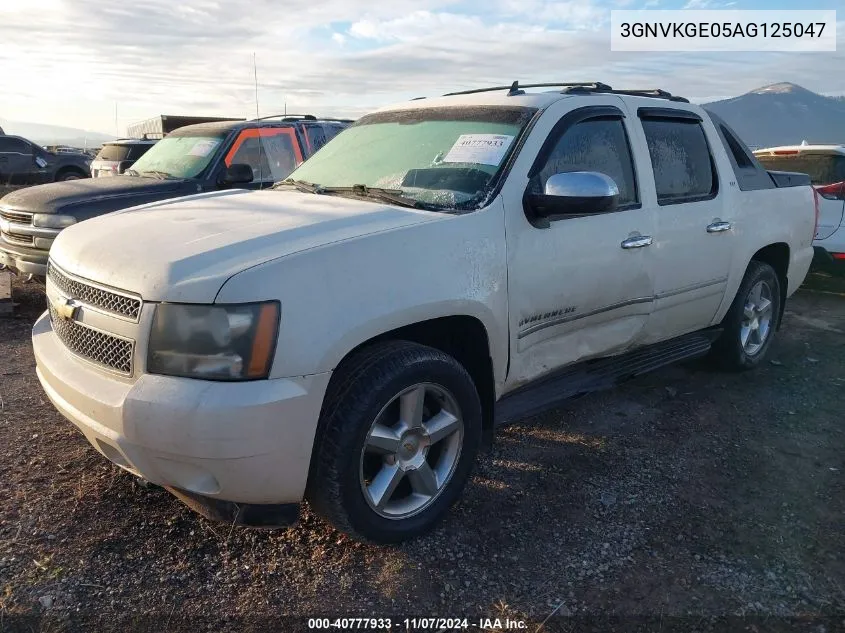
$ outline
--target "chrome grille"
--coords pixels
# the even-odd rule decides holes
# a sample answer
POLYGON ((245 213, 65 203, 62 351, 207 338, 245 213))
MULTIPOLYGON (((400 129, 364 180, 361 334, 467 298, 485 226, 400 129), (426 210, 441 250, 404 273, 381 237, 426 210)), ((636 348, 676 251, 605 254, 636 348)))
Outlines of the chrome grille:
POLYGON ((22 224, 31 225, 32 221, 32 213, 14 211, 5 209, 0 209, 0 219, 15 223, 22 224))
POLYGON ((2 232, 3 239, 12 244, 31 245, 34 243, 33 236, 22 235, 4 232, 2 232))
POLYGON ((125 375, 131 375, 132 371, 133 351, 133 342, 92 328, 71 320, 65 320, 60 317, 51 304, 49 308, 53 330, 66 347, 76 354, 88 360, 119 372, 125 375))
POLYGON ((140 299, 120 294, 78 281, 70 278, 49 262, 47 277, 67 296, 98 309, 137 321, 139 316, 142 303, 140 299))

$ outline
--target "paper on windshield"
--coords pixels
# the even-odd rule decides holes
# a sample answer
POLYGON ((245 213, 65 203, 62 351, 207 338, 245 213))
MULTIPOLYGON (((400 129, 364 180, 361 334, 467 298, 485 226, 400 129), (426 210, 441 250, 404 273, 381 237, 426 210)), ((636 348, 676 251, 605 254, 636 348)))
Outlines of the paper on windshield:
POLYGON ((447 163, 467 163, 499 166, 515 136, 491 134, 465 134, 460 136, 444 158, 442 162, 447 163))
POLYGON ((189 155, 201 157, 206 157, 216 148, 220 141, 216 139, 206 139, 196 143, 190 151, 189 155))

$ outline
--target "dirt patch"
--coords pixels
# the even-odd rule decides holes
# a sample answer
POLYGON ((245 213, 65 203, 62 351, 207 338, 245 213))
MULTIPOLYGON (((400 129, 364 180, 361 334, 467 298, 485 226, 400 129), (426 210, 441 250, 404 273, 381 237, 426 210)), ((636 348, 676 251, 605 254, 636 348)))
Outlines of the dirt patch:
POLYGON ((824 279, 824 292, 801 290, 788 304, 785 323, 766 366, 745 374, 719 374, 698 363, 674 366, 498 432, 494 451, 482 457, 462 501, 433 534, 398 547, 377 547, 354 542, 330 529, 306 509, 300 524, 288 531, 266 532, 235 529, 200 518, 162 490, 141 488, 134 478, 108 463, 50 405, 37 383, 29 339, 31 324, 45 304, 38 285, 15 283, 15 299, 22 304, 19 318, 0 320, 0 625, 59 631, 97 630, 306 630, 306 620, 285 620, 293 616, 468 617, 525 618, 534 629, 554 611, 544 630, 583 630, 593 618, 618 617, 623 624, 638 616, 684 623, 684 630, 713 616, 757 616, 759 631, 781 630, 782 616, 836 616, 840 627, 845 609, 845 479, 842 395, 845 384, 845 296, 845 284, 824 279))

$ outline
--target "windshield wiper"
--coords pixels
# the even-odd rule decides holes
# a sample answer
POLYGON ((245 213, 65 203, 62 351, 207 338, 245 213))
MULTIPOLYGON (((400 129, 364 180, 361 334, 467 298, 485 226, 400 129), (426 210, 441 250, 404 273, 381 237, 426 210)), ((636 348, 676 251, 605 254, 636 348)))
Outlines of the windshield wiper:
POLYGON ((420 202, 414 199, 403 195, 402 190, 369 187, 362 184, 357 184, 350 187, 321 187, 320 193, 347 195, 358 197, 369 198, 401 206, 412 208, 423 208, 420 202))
POLYGON ((174 176, 168 173, 163 171, 150 170, 148 171, 144 171, 140 174, 151 174, 161 180, 165 180, 171 178, 175 178, 174 176))
POLYGON ((290 179, 286 179, 272 186, 275 188, 283 186, 291 186, 302 192, 308 193, 319 194, 323 192, 323 188, 319 184, 306 182, 306 181, 290 179))
POLYGON ((287 179, 277 183, 274 187, 288 186, 295 187, 298 191, 315 194, 322 194, 359 197, 374 199, 396 205, 412 208, 426 208, 418 201, 403 195, 401 190, 370 187, 362 184, 358 184, 348 187, 325 187, 315 183, 292 179, 287 179))

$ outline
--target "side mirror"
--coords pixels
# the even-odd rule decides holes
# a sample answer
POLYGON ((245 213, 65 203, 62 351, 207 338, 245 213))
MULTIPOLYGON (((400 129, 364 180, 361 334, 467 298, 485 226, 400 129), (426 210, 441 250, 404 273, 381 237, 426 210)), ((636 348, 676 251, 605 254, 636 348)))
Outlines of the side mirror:
POLYGON ((254 177, 252 167, 246 164, 238 163, 233 163, 227 167, 221 176, 219 183, 227 186, 239 184, 244 184, 252 182, 254 177))
POLYGON ((125 160, 118 163, 118 174, 124 174, 134 163, 135 161, 125 160))
POLYGON ((617 206, 619 190, 612 178, 599 172, 569 172, 554 174, 548 178, 542 194, 526 193, 526 206, 536 218, 546 219, 558 215, 583 215, 613 211, 617 206))

